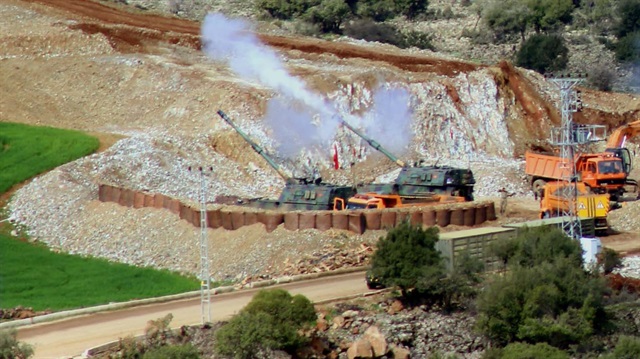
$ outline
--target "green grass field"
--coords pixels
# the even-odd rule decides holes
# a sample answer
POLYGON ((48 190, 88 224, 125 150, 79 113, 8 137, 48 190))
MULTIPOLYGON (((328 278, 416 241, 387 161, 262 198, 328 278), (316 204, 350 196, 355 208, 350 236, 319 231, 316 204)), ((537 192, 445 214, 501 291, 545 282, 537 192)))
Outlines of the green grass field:
POLYGON ((55 253, 43 246, 31 244, 0 234, 0 308, 11 308, 20 305, 38 310, 50 309, 55 311, 144 298, 185 292, 199 289, 201 283, 195 278, 188 278, 174 273, 110 262, 105 260, 55 253))
POLYGON ((0 194, 5 192, 14 185, 41 173, 96 151, 100 145, 97 138, 87 135, 82 132, 44 127, 39 127, 13 123, 0 122, 0 194))
MULTIPOLYGON (((18 306, 32 307, 36 310, 50 309, 55 311, 178 293, 198 289, 200 285, 198 279, 181 276, 175 273, 114 263, 105 260, 54 253, 44 246, 18 240, 8 235, 12 227, 6 222, 0 224, 0 308, 10 308, 18 306)), ((80 132, 44 127, 36 127, 10 123, 0 123, 0 194, 5 192, 14 185, 63 164, 94 152, 99 147, 99 140, 80 132)))

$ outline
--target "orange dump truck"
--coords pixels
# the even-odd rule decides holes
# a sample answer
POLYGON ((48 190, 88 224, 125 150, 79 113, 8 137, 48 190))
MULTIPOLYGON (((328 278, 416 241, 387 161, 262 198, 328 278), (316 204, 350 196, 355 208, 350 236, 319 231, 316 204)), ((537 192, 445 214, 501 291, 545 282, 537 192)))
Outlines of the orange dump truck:
MULTIPOLYGON (((576 174, 577 180, 582 182, 594 193, 602 194, 609 193, 613 201, 623 194, 627 177, 622 160, 612 154, 606 153, 597 153, 595 154, 581 154, 575 158, 576 174)), ((564 158, 554 155, 536 153, 527 151, 525 155, 525 172, 533 191, 542 194, 542 189, 547 182, 567 179, 571 171, 571 163, 568 163, 564 158)))
POLYGON ((358 193, 352 197, 348 198, 346 203, 340 198, 334 199, 334 210, 353 209, 379 209, 392 208, 413 207, 433 205, 439 204, 465 202, 465 197, 440 195, 435 195, 427 197, 409 197, 392 194, 364 193, 358 193))

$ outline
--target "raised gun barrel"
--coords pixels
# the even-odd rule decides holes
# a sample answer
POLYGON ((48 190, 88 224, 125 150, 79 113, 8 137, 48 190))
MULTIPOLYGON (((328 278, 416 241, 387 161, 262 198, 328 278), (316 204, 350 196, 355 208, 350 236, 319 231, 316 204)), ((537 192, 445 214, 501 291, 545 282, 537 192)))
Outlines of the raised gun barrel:
POLYGON ((379 143, 363 134, 363 133, 357 130, 352 126, 345 121, 341 120, 342 124, 358 135, 360 137, 366 141, 371 146, 375 149, 382 153, 392 161, 399 165, 401 167, 405 167, 406 163, 396 157, 379 144, 379 143))
POLYGON ((254 150, 266 160, 269 164, 284 180, 288 182, 292 181, 291 176, 287 175, 273 160, 273 159, 266 154, 263 148, 250 139, 247 134, 246 134, 239 128, 235 124, 222 110, 218 110, 217 112, 220 117, 224 120, 242 137, 249 143, 254 150))

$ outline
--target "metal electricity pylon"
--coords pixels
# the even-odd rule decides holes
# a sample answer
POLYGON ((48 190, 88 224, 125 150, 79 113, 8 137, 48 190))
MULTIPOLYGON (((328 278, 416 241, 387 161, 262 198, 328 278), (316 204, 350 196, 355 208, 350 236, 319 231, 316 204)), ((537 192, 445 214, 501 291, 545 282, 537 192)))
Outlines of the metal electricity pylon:
POLYGON ((562 166, 562 181, 570 185, 562 186, 560 196, 566 199, 568 206, 564 209, 558 211, 562 213, 562 227, 565 233, 571 238, 578 239, 582 238, 582 230, 580 221, 577 215, 577 182, 581 180, 576 168, 576 160, 580 154, 577 146, 599 141, 606 137, 606 130, 604 126, 596 125, 574 125, 573 120, 573 113, 579 111, 582 105, 579 91, 575 90, 576 86, 584 80, 585 76, 580 75, 574 76, 569 75, 549 78, 549 81, 556 85, 560 91, 562 120, 561 127, 552 129, 550 143, 560 147, 560 153, 563 160, 560 165, 562 166))
MULTIPOLYGON (((200 192, 199 196, 200 208, 200 266, 201 269, 199 277, 201 281, 200 291, 201 303, 201 312, 202 324, 204 325, 211 322, 211 303, 210 280, 208 245, 207 232, 208 224, 206 204, 207 204, 207 199, 206 195, 207 191, 207 186, 206 177, 212 173, 212 167, 207 168, 199 167, 197 169, 200 174, 200 192)), ((190 166, 189 168, 190 172, 192 169, 190 166)))

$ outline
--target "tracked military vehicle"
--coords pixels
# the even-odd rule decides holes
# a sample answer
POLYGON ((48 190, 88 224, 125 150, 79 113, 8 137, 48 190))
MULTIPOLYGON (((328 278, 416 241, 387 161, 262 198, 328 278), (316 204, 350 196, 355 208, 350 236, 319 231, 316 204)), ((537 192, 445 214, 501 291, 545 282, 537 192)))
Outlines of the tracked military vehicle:
POLYGON ((472 171, 469 169, 455 168, 450 166, 437 166, 423 165, 423 163, 417 163, 411 166, 399 159, 388 151, 377 142, 356 129, 345 121, 341 121, 343 125, 348 128, 364 140, 371 146, 383 154, 392 161, 401 167, 401 171, 393 183, 389 184, 370 184, 358 186, 357 190, 359 193, 372 192, 383 194, 396 194, 403 197, 427 197, 435 195, 443 195, 459 197, 463 197, 468 201, 473 201, 473 191, 475 180, 472 171))
POLYGON ((245 139, 257 153, 263 157, 266 161, 285 181, 285 186, 277 200, 262 199, 262 198, 249 201, 248 206, 266 209, 299 210, 332 210, 335 198, 341 198, 345 200, 355 195, 356 191, 354 187, 348 186, 341 186, 324 183, 319 176, 312 178, 297 178, 290 176, 266 153, 264 149, 257 144, 252 140, 241 130, 234 123, 222 110, 217 110, 218 115, 230 125, 239 135, 245 139))

